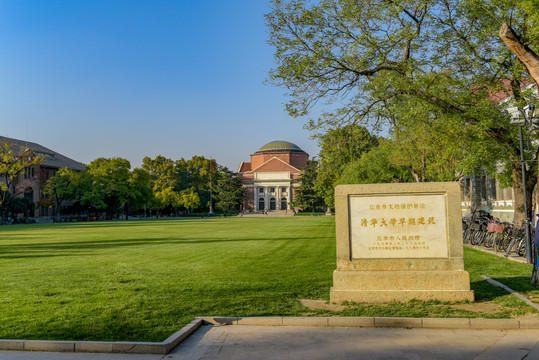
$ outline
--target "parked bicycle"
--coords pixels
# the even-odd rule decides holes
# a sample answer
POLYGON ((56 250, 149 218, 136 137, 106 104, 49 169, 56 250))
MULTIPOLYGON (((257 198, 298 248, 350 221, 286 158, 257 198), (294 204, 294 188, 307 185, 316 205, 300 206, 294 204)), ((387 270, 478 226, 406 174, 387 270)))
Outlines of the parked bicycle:
MULTIPOLYGON (((504 251, 508 254, 515 253, 521 256, 526 256, 526 241, 524 220, 521 225, 502 222, 498 219, 491 216, 488 212, 482 211, 475 211, 469 216, 463 218, 463 242, 478 246, 484 246, 487 248, 495 248, 504 251)), ((531 237, 533 238, 536 229, 531 225, 531 237)))

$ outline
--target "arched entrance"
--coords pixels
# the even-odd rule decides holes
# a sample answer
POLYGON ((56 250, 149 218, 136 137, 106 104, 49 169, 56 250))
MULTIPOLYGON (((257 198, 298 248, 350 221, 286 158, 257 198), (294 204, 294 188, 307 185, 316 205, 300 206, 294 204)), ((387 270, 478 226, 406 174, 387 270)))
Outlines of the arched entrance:
POLYGON ((272 198, 270 199, 269 210, 276 210, 276 200, 275 198, 272 198))
POLYGON ((34 201, 34 196, 33 189, 31 187, 27 187, 24 192, 24 197, 29 203, 34 201))
POLYGON ((264 198, 259 198, 258 205, 258 210, 263 210, 265 209, 265 205, 264 198))
POLYGON ((281 200, 281 204, 280 209, 282 210, 286 210, 287 208, 287 199, 283 197, 281 200))
POLYGON ((31 187, 27 187, 24 192, 24 198, 26 201, 26 210, 24 211, 25 217, 33 217, 34 215, 34 192, 32 188, 31 187))

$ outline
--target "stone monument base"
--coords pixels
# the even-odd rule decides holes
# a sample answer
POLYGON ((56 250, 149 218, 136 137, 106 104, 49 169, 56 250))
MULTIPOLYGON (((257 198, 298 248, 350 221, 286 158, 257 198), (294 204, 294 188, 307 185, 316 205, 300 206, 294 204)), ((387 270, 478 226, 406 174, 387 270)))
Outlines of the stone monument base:
POLYGON ((435 300, 451 302, 464 301, 474 301, 474 292, 469 289, 469 273, 463 270, 431 271, 380 271, 334 270, 334 285, 331 289, 330 300, 336 303, 347 301, 362 303, 379 303, 395 301, 406 302, 415 299, 424 301, 435 300))

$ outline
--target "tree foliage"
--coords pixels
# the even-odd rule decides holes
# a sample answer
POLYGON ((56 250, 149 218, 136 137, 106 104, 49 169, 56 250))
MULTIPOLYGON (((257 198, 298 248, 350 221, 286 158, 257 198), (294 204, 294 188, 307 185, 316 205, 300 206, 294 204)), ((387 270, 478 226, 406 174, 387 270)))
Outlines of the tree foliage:
MULTIPOLYGON (((269 82, 287 89, 290 100, 286 105, 288 112, 294 117, 311 116, 306 126, 313 131, 322 132, 348 124, 361 124, 390 135, 418 181, 456 178, 453 174, 467 174, 481 166, 495 176, 495 157, 509 162, 519 159, 517 128, 511 125, 502 107, 492 102, 492 94, 512 89, 516 102, 524 102, 526 94, 521 91, 524 69, 497 35, 500 22, 489 14, 490 7, 497 6, 521 21, 518 4, 500 0, 494 4, 481 1, 435 0, 406 1, 323 0, 312 2, 301 0, 273 0, 271 13, 265 18, 271 34, 269 42, 274 47, 276 64, 269 74, 269 82)), ((512 167, 514 181, 519 177, 519 169, 512 167)), ((514 182, 513 186, 518 189, 520 184, 514 182)))
POLYGON ((201 205, 208 208, 210 207, 210 188, 214 187, 217 182, 220 175, 220 168, 214 159, 208 159, 203 156, 194 155, 191 159, 187 159, 182 158, 176 161, 176 171, 177 183, 175 190, 180 192, 197 193, 199 197, 201 205))
POLYGON ((357 184, 380 183, 403 182, 410 182, 414 181, 413 175, 407 167, 402 164, 399 160, 394 157, 395 153, 395 142, 387 139, 379 139, 379 145, 367 152, 363 153, 360 159, 351 162, 344 167, 338 180, 338 184, 357 184))
POLYGON ((41 164, 44 160, 44 158, 35 154, 31 149, 17 146, 9 140, 4 141, 0 141, 0 226, 4 223, 5 212, 13 200, 25 190, 21 188, 15 188, 13 185, 18 176, 26 169, 41 164))
POLYGON ((145 209, 151 200, 152 198, 152 190, 150 176, 146 171, 140 168, 135 168, 131 173, 128 182, 129 188, 130 190, 126 198, 125 207, 125 214, 127 219, 129 208, 136 210, 145 209))
POLYGON ((54 215, 58 220, 62 206, 65 202, 76 198, 78 179, 79 174, 73 170, 66 168, 62 168, 57 171, 55 175, 48 179, 43 190, 43 195, 52 197, 54 206, 55 213, 54 215))
POLYGON ((174 190, 177 182, 176 171, 176 164, 171 160, 160 155, 153 159, 146 157, 143 160, 142 169, 146 171, 149 175, 151 187, 153 195, 151 199, 151 204, 153 208, 158 210, 168 206, 175 208, 181 206, 181 200, 179 194, 174 190))
POLYGON ((82 204, 87 204, 97 209, 101 209, 106 210, 108 219, 111 219, 113 215, 118 209, 123 207, 130 195, 130 188, 129 184, 130 174, 130 164, 128 160, 120 158, 98 158, 90 163, 85 174, 88 178, 88 185, 90 185, 82 195, 81 200, 82 204))
MULTIPOLYGON (((176 215, 182 208, 186 210, 205 209, 210 209, 210 195, 212 188, 216 196, 224 191, 220 190, 221 179, 228 176, 231 172, 227 169, 217 164, 214 159, 208 159, 202 156, 194 156, 190 159, 186 159, 182 158, 175 161, 159 155, 154 159, 147 157, 144 158, 142 168, 150 174, 151 184, 153 195, 152 205, 154 209, 161 209, 170 208, 176 215)), ((214 198, 211 202, 215 202, 214 198)))
POLYGON ((317 179, 319 164, 317 160, 309 160, 306 166, 302 169, 302 173, 299 181, 300 185, 294 188, 294 193, 293 206, 299 207, 304 211, 312 210, 313 211, 324 205, 324 201, 321 195, 316 191, 315 186, 317 179))
POLYGON ((216 205, 224 211, 231 211, 239 207, 243 203, 245 192, 245 188, 243 188, 241 179, 234 173, 226 168, 222 170, 221 175, 217 183, 216 199, 217 199, 216 205))
POLYGON ((327 207, 334 207, 334 189, 336 185, 340 183, 340 177, 345 167, 351 162, 360 159, 362 154, 377 146, 378 142, 377 137, 371 135, 366 128, 358 125, 347 125, 343 127, 329 130, 325 133, 317 136, 320 149, 318 167, 318 172, 314 186, 316 191, 322 196, 327 207))

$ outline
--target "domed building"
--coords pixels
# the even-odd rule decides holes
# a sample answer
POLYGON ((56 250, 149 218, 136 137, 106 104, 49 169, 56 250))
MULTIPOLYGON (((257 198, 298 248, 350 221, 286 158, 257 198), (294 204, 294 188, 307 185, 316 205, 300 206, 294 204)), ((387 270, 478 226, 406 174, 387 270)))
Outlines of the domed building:
POLYGON ((238 172, 242 180, 243 186, 247 189, 243 207, 244 211, 261 211, 288 210, 292 209, 290 203, 294 198, 294 187, 300 186, 295 180, 300 179, 301 171, 307 164, 309 155, 295 144, 285 141, 273 141, 266 144, 253 154, 251 154, 251 162, 241 162, 238 172))

